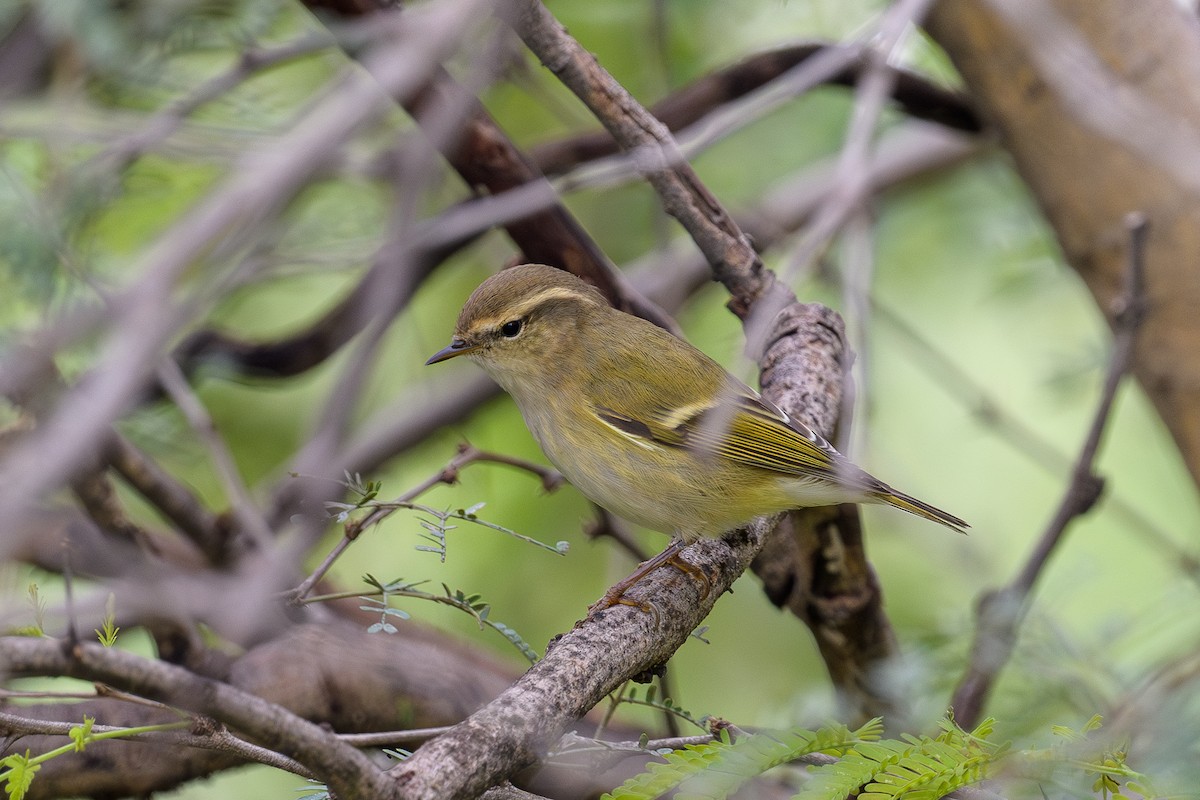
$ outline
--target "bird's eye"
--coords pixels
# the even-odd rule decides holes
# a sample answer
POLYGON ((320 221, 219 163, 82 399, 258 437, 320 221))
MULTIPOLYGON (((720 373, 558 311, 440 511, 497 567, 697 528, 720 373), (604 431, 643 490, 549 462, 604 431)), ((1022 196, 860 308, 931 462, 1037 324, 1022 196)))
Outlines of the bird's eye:
POLYGON ((506 338, 514 338, 521 332, 522 326, 522 321, 518 319, 519 320, 512 320, 505 323, 500 327, 500 334, 506 338))

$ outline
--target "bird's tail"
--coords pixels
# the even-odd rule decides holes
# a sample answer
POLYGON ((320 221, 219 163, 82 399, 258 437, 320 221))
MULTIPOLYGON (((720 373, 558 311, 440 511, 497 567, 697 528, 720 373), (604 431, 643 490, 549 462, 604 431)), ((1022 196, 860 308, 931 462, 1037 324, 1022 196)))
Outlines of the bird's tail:
POLYGON ((965 521, 918 499, 889 488, 885 491, 873 493, 874 499, 921 517, 937 522, 963 534, 969 526, 965 521))

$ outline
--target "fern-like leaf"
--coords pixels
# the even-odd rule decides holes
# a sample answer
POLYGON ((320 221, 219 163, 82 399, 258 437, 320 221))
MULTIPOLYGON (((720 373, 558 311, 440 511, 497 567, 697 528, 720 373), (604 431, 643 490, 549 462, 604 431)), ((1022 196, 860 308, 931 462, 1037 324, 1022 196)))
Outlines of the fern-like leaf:
POLYGON ((854 732, 841 725, 831 725, 816 731, 799 729, 746 736, 731 744, 725 732, 721 740, 676 751, 664 756, 666 763, 649 765, 646 772, 627 781, 610 794, 604 796, 603 800, 650 800, 675 787, 677 800, 722 800, 732 794, 747 781, 774 767, 814 753, 841 753, 878 735, 881 728, 879 720, 873 720, 854 732))
POLYGON ((610 793, 604 794, 600 800, 652 800, 678 785, 687 778, 700 772, 715 762, 729 745, 727 732, 722 732, 722 740, 698 745, 691 745, 664 755, 665 763, 651 762, 643 772, 629 779, 610 793))
POLYGON ((950 721, 943 726, 943 733, 936 738, 905 735, 902 740, 889 740, 858 745, 837 763, 813 769, 810 784, 792 800, 841 800, 854 794, 861 800, 934 800, 956 789, 976 783, 988 776, 990 767, 1006 748, 987 741, 986 736, 991 733, 991 722, 987 721, 970 733, 964 732, 950 721))

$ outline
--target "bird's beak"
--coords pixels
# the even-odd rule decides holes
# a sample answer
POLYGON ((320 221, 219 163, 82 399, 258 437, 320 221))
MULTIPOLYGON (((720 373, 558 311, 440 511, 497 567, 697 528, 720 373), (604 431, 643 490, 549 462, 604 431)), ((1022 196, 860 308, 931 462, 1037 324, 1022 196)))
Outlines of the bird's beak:
POLYGON ((433 355, 426 361, 426 365, 430 365, 444 361, 459 356, 468 354, 478 349, 479 345, 470 344, 463 340, 455 338, 450 345, 444 348, 433 355))

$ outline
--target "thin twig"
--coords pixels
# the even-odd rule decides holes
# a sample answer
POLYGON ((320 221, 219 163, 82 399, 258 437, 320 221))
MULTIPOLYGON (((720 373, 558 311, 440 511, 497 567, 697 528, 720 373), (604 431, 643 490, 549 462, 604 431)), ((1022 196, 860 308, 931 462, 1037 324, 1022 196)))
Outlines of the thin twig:
MULTIPOLYGON (((879 319, 899 334, 899 340, 916 352, 915 362, 956 399, 969 409, 983 427, 992 429, 1000 439, 1010 445, 1036 465, 1056 475, 1073 468, 1072 460, 1019 416, 1005 409, 998 398, 950 358, 937 345, 926 338, 891 307, 877 298, 871 297, 872 309, 879 319)), ((1152 545, 1150 551, 1169 559, 1193 581, 1200 583, 1200 557, 1184 549, 1150 518, 1115 491, 1111 491, 1105 501, 1114 513, 1129 522, 1128 530, 1149 540, 1152 545)))
POLYGON ((228 556, 226 529, 217 516, 197 497, 193 491, 123 436, 114 432, 105 448, 105 457, 112 468, 135 490, 199 548, 213 564, 221 563, 228 556))
POLYGON ((635 539, 628 525, 620 518, 601 506, 593 505, 597 516, 596 520, 584 526, 584 535, 591 540, 596 540, 606 538, 612 539, 618 546, 639 562, 647 560, 650 556, 635 539))
MULTIPOLYGON (((130 734, 119 738, 129 741, 137 741, 163 745, 179 745, 229 753, 251 762, 256 762, 311 779, 316 777, 314 773, 299 762, 261 746, 243 740, 224 729, 209 723, 210 730, 204 733, 185 733, 181 731, 150 731, 130 734)), ((68 736, 73 729, 79 728, 79 723, 52 721, 21 717, 10 713, 0 712, 0 730, 10 734, 58 736, 68 736)), ((115 733, 128 729, 124 727, 93 724, 90 729, 92 734, 115 733)))
POLYGON ((167 710, 185 717, 185 714, 177 709, 164 703, 146 698, 138 695, 123 691, 104 683, 94 683, 95 697, 113 699, 132 704, 162 710, 167 710))
POLYGON ((187 94, 171 103, 147 119, 136 132, 112 143, 91 159, 92 164, 106 161, 115 161, 114 169, 122 169, 131 161, 157 146, 179 128, 185 120, 201 107, 219 99, 250 79, 264 72, 336 45, 338 40, 325 29, 304 35, 289 43, 270 49, 251 48, 244 51, 233 67, 201 84, 187 94))
POLYGON ((357 748, 373 748, 390 747, 406 744, 419 744, 449 731, 451 726, 420 728, 367 733, 339 734, 338 739, 357 748))
POLYGON ((539 477, 547 491, 552 491, 561 485, 563 479, 560 474, 543 466, 514 457, 479 450, 471 445, 462 443, 454 457, 440 470, 393 500, 377 504, 370 512, 360 519, 347 522, 344 526, 343 537, 331 550, 316 569, 288 595, 294 604, 303 601, 316 585, 328 572, 337 560, 365 530, 373 527, 435 486, 441 484, 452 485, 457 482, 459 473, 465 467, 475 463, 497 463, 516 467, 539 477))
POLYGON ((262 513, 251 497, 229 449, 208 412, 192 390, 177 363, 169 359, 163 359, 157 371, 157 379, 167 394, 180 410, 207 450, 236 517, 244 533, 250 537, 260 551, 266 552, 271 546, 273 535, 270 527, 262 513))
POLYGON ((870 187, 868 166, 878 120, 893 91, 897 78, 889 63, 897 52, 914 22, 920 22, 933 0, 902 0, 892 5, 885 13, 878 26, 876 46, 868 51, 866 72, 860 79, 856 92, 853 113, 839 158, 834 192, 827 203, 823 204, 795 252, 790 257, 781 275, 785 283, 792 283, 799 272, 811 263, 868 197, 870 187))
POLYGON ((76 616, 74 593, 74 582, 71 561, 71 540, 69 534, 63 538, 62 546, 63 552, 63 563, 62 575, 64 584, 67 626, 67 643, 72 648, 77 647, 80 642, 76 616))
POLYGON ((1070 523, 1093 507, 1103 491, 1103 480, 1093 472, 1093 463, 1121 381, 1131 367, 1138 329, 1146 312, 1144 288, 1144 259, 1148 222, 1142 214, 1130 214, 1125 221, 1129 236, 1128 261, 1125 287, 1113 316, 1114 336, 1113 351, 1098 407, 1076 463, 1064 496, 1056 512, 1020 571, 1006 587, 989 592, 981 598, 977 608, 977 628, 969 662, 963 678, 954 693, 952 704, 957 722, 967 729, 976 724, 998 674, 1012 655, 1019 626, 1028 611, 1030 594, 1049 558, 1061 541, 1070 523))

